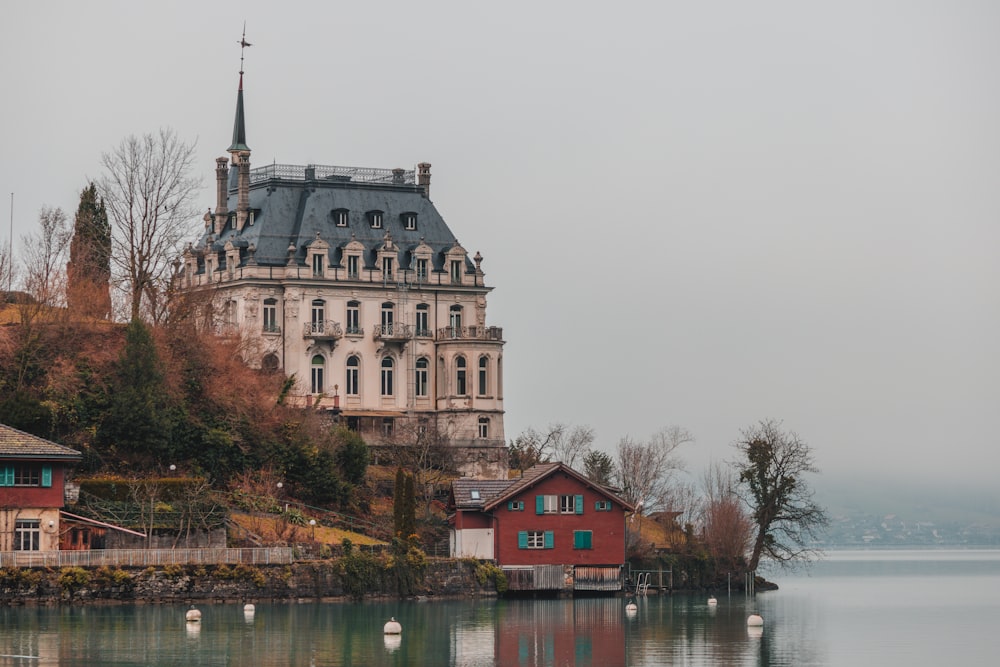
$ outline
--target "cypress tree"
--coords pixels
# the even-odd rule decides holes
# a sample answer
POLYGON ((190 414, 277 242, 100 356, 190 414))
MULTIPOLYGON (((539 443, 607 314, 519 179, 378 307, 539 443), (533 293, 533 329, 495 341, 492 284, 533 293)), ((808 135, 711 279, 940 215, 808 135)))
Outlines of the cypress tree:
POLYGON ((67 266, 67 301, 71 311, 84 317, 108 319, 111 313, 110 286, 111 271, 110 266, 112 241, 111 230, 104 202, 99 198, 95 184, 92 183, 81 192, 79 204, 74 223, 73 236, 70 243, 70 260, 67 266))

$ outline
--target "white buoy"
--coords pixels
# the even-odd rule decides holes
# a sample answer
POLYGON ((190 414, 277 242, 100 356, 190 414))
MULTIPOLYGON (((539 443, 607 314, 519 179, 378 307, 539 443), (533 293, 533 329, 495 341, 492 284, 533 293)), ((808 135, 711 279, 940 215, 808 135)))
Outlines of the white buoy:
POLYGON ((202 616, 201 612, 192 605, 186 613, 185 618, 187 622, 200 622, 202 616))
POLYGON ((717 600, 714 596, 710 596, 708 599, 707 604, 710 606, 714 606, 718 604, 717 600))
POLYGON ((251 612, 251 613, 255 611, 255 605, 251 603, 246 603, 243 608, 244 612, 251 612))
POLYGON ((397 635, 401 634, 401 627, 400 623, 396 621, 394 617, 391 617, 390 621, 386 622, 383 629, 384 634, 391 635, 397 635))
POLYGON ((756 614, 753 614, 748 617, 747 621, 747 625, 751 627, 759 627, 764 625, 764 621, 762 617, 756 614))
POLYGON ((637 610, 637 604, 634 602, 630 602, 626 604, 625 608, 626 612, 636 612, 637 610))

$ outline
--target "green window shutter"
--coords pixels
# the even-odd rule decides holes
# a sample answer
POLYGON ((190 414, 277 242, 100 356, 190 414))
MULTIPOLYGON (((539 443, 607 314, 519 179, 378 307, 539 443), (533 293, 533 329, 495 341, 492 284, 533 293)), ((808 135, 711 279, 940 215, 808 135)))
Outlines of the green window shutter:
POLYGON ((540 515, 544 513, 544 496, 538 495, 536 498, 536 515, 540 515))
POLYGON ((588 531, 574 531, 573 537, 574 541, 573 549, 592 549, 592 531, 586 530, 588 531))
POLYGON ((544 538, 544 549, 550 549, 554 548, 554 531, 545 531, 543 536, 544 538))
POLYGON ((519 511, 523 511, 524 509, 524 501, 517 501, 517 508, 515 508, 519 511))
POLYGON ((579 515, 584 513, 584 495, 575 495, 575 513, 579 515))
POLYGON ((52 487, 52 470, 51 466, 43 466, 41 470, 41 487, 52 487))
POLYGON ((527 531, 518 531, 518 549, 528 549, 528 538, 527 531))
POLYGON ((4 466, 0 471, 0 486, 14 486, 14 466, 4 466))
POLYGON ((516 504, 512 501, 509 501, 507 505, 507 506, 508 511, 512 511, 515 509, 514 505, 516 504))

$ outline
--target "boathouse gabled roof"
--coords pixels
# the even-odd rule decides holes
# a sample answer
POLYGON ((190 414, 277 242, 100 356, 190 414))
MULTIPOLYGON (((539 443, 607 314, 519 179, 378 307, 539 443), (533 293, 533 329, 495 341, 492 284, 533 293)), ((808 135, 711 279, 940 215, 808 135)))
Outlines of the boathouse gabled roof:
POLYGON ((522 477, 516 480, 500 493, 488 500, 483 507, 484 511, 489 511, 535 486, 545 479, 560 471, 573 478, 583 485, 621 505, 628 511, 634 511, 635 507, 605 486, 598 484, 561 462, 552 462, 539 464, 525 471, 522 477))

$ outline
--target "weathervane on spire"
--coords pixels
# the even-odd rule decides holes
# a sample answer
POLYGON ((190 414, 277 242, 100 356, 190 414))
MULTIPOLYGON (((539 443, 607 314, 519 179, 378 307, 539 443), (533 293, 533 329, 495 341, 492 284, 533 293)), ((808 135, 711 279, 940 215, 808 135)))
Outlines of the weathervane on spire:
POLYGON ((240 75, 244 74, 243 73, 244 53, 245 48, 253 45, 245 40, 245 28, 246 22, 244 22, 243 33, 241 39, 238 43, 240 43, 241 47, 241 56, 240 75))

